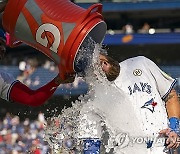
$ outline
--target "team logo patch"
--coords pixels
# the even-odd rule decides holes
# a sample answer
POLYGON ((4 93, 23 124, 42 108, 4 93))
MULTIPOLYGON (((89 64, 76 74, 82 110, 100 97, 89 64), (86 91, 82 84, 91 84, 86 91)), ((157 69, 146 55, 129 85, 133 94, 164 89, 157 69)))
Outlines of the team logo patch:
POLYGON ((153 98, 152 99, 146 102, 141 108, 145 108, 152 112, 153 114, 155 106, 157 106, 157 102, 155 102, 153 98))
POLYGON ((141 76, 142 74, 142 70, 138 69, 135 69, 133 72, 134 75, 137 76, 141 76))

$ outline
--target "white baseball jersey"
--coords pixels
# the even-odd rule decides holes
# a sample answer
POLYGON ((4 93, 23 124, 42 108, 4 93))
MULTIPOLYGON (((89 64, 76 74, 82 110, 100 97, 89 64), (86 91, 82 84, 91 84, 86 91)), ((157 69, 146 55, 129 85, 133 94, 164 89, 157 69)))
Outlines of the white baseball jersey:
POLYGON ((9 97, 10 91, 12 87, 17 81, 13 76, 9 74, 4 72, 0 72, 0 96, 1 98, 6 100, 9 101, 9 97))
POLYGON ((130 102, 134 108, 137 119, 137 125, 142 124, 139 127, 144 135, 151 137, 157 137, 159 131, 168 127, 167 113, 166 112, 165 103, 163 100, 167 95, 173 87, 176 81, 176 80, 172 78, 162 71, 155 63, 143 56, 139 56, 137 57, 128 59, 120 63, 120 74, 114 83, 117 88, 122 90, 126 93, 129 98, 130 102))

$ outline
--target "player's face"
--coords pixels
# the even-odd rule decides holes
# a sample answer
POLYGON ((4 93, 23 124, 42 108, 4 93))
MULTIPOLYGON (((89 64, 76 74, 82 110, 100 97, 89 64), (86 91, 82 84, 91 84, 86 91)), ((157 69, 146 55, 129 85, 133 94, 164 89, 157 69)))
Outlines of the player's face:
POLYGON ((0 38, 0 60, 3 59, 4 56, 6 51, 5 42, 5 41, 0 38))
POLYGON ((111 66, 108 61, 104 55, 100 55, 99 57, 100 59, 100 64, 102 68, 102 70, 106 73, 108 73, 111 67, 111 66))

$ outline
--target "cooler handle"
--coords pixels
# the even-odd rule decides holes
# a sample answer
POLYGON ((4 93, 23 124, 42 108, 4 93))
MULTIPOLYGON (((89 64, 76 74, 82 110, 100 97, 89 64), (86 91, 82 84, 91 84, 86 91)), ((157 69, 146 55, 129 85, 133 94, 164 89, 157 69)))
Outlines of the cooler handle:
POLYGON ((86 14, 88 14, 92 13, 97 12, 101 14, 102 14, 102 4, 100 3, 96 3, 98 4, 95 4, 89 7, 86 12, 88 13, 86 14))
POLYGON ((101 14, 102 14, 102 4, 100 3, 96 3, 98 4, 94 4, 88 8, 81 19, 81 21, 82 21, 87 18, 90 14, 97 12, 101 14))

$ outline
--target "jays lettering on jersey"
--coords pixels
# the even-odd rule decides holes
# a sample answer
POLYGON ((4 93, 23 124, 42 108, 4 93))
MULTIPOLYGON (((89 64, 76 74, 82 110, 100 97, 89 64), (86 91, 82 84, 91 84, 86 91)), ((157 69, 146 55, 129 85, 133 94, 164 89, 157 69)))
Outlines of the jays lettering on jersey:
POLYGON ((9 74, 4 72, 0 72, 0 96, 1 98, 6 100, 9 101, 9 99, 10 91, 13 85, 17 82, 18 82, 13 76, 9 74))
POLYGON ((128 59, 120 63, 120 73, 119 77, 115 81, 115 86, 119 89, 123 90, 129 98, 130 102, 129 102, 133 107, 135 111, 135 115, 133 115, 137 117, 137 124, 140 123, 139 129, 141 129, 143 134, 150 136, 156 136, 160 130, 167 128, 168 126, 166 109, 165 108, 165 103, 163 100, 167 95, 173 87, 176 81, 176 80, 172 78, 165 73, 153 62, 147 58, 142 56, 137 57, 128 59))

